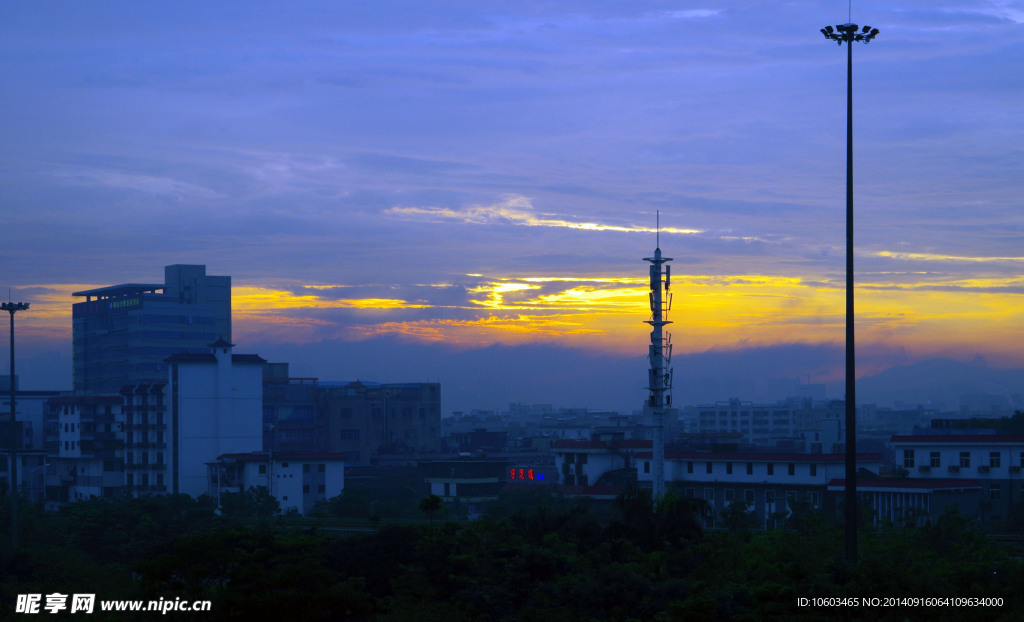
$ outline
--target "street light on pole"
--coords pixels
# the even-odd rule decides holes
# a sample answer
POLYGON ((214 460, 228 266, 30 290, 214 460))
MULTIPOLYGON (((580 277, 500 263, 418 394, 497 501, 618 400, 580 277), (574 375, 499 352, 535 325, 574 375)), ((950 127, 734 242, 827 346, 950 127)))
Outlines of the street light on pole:
POLYGON ((10 447, 11 501, 12 505, 11 514, 11 529, 12 547, 15 551, 18 547, 18 531, 17 518, 18 496, 17 461, 17 451, 20 447, 21 441, 21 434, 16 422, 15 356, 14 314, 18 311, 29 309, 29 303, 15 302, 0 303, 0 309, 9 312, 10 316, 10 377, 9 381, 10 395, 10 447))
POLYGON ((856 417, 854 313, 853 204, 852 101, 852 50, 854 42, 870 43, 880 30, 865 25, 859 32, 856 24, 848 23, 841 25, 823 27, 820 32, 828 39, 836 41, 840 46, 846 41, 848 54, 847 97, 847 160, 846 193, 846 304, 845 411, 846 435, 845 454, 845 548, 847 560, 853 563, 857 561, 856 417))

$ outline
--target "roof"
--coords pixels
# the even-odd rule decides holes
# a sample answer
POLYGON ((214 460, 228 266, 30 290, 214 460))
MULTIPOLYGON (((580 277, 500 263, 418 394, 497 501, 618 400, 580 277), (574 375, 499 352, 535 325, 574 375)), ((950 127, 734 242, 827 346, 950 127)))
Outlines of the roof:
POLYGON ((993 444, 1024 443, 1024 435, 962 434, 957 435, 916 435, 894 436, 890 439, 892 443, 947 443, 960 445, 965 444, 993 444))
POLYGON ((52 404, 103 404, 107 403, 112 404, 121 404, 123 400, 122 395, 72 395, 70 396, 58 396, 52 397, 47 401, 52 404))
MULTIPOLYGON (((875 489, 879 490, 900 491, 922 491, 982 489, 982 485, 976 480, 971 479, 931 478, 901 478, 899 479, 857 479, 856 484, 858 491, 875 489)), ((845 479, 832 479, 828 484, 828 490, 834 490, 845 489, 845 479)))
MULTIPOLYGON (((279 462, 286 460, 301 462, 306 461, 345 461, 345 454, 331 453, 316 453, 300 454, 278 453, 273 455, 274 461, 279 462)), ((261 452, 255 453, 243 453, 223 454, 218 456, 217 460, 223 460, 241 462, 266 462, 270 459, 270 454, 261 452)))
POLYGON ((156 290, 164 290, 167 285, 163 284, 128 283, 75 292, 71 296, 95 296, 103 298, 126 296, 135 294, 150 293, 155 293, 156 290))
POLYGON ((560 439, 552 442, 552 449, 575 449, 580 450, 595 449, 599 450, 610 449, 648 449, 652 447, 652 442, 648 440, 615 440, 607 441, 575 439, 560 439))
MULTIPOLYGON (((747 462, 799 462, 828 463, 845 462, 845 454, 757 454, 735 453, 685 452, 666 452, 665 459, 671 460, 718 461, 747 462)), ((863 453, 857 455, 858 462, 883 461, 883 456, 878 453, 863 453)), ((654 452, 643 452, 638 454, 638 458, 652 458, 654 452)))
MULTIPOLYGON (((163 360, 170 363, 202 363, 215 364, 217 360, 215 355, 211 353, 177 353, 163 360)), ((232 354, 232 363, 257 364, 263 365, 267 361, 259 356, 254 354, 232 354)))

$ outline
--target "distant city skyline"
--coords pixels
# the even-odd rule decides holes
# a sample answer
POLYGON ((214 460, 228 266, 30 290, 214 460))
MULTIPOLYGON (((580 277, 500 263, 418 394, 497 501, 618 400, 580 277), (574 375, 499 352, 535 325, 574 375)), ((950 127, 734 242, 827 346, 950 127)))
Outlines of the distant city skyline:
MULTIPOLYGON (((832 383, 842 375, 844 210, 845 52, 821 38, 820 27, 847 21, 847 3, 735 3, 698 8, 664 3, 576 2, 501 5, 444 1, 437 3, 382 2, 367 6, 323 2, 160 5, 35 3, 10 9, 0 25, 5 135, 0 145, 0 292, 33 305, 16 319, 23 388, 70 388, 72 291, 158 279, 165 264, 202 264, 233 282, 233 340, 240 348, 326 380, 442 381, 446 410, 530 400, 535 386, 545 402, 562 387, 561 405, 640 406, 646 396, 647 283, 645 258, 655 247, 655 212, 661 210, 661 248, 673 258, 675 377, 695 381, 708 371, 680 363, 726 356, 755 385, 792 377, 832 383)), ((1024 118, 1019 114, 1024 60, 1024 7, 1015 2, 941 2, 853 3, 851 21, 882 30, 875 42, 854 50, 859 374, 938 357, 1022 369, 1024 182, 1024 118)))

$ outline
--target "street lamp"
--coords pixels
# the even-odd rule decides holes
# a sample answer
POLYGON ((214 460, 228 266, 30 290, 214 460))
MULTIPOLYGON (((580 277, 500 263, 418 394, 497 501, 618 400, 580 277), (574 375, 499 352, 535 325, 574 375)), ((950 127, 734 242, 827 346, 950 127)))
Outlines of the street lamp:
POLYGON ((845 545, 847 559, 853 564, 857 560, 856 419, 854 315, 853 207, 852 96, 852 50, 854 42, 869 43, 879 33, 879 29, 865 26, 859 32, 857 24, 847 24, 825 27, 820 30, 826 39, 833 40, 839 45, 846 41, 848 54, 847 97, 847 171, 846 184, 846 308, 845 407, 846 436, 845 477, 845 545))
POLYGON ((29 309, 29 303, 21 303, 7 302, 0 304, 0 309, 9 312, 10 316, 10 377, 9 381, 10 395, 10 420, 11 500, 12 504, 11 525, 12 548, 16 550, 18 546, 17 510, 18 504, 17 451, 21 443, 21 434, 16 423, 15 357, 14 315, 18 311, 29 309))

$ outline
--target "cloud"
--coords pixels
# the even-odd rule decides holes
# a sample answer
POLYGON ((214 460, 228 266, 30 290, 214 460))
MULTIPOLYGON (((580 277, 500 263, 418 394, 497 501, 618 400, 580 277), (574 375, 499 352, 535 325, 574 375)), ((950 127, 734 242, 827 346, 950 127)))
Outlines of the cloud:
MULTIPOLYGON (((452 221, 464 224, 507 224, 519 226, 565 228, 592 231, 605 231, 635 233, 656 233, 659 229, 648 227, 615 225, 556 218, 546 214, 537 215, 529 198, 517 195, 510 195, 502 202, 490 205, 469 207, 458 209, 434 207, 395 207, 385 210, 386 214, 401 217, 411 218, 424 217, 437 221, 452 221)), ((668 234, 699 234, 702 230, 665 227, 659 231, 668 234)))
POLYGON ((983 256, 962 256, 922 253, 916 253, 885 251, 875 252, 875 256, 911 261, 963 262, 966 263, 1024 263, 1024 257, 1016 256, 1003 256, 999 257, 983 256))

